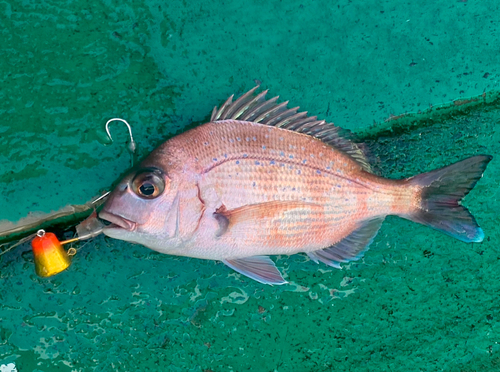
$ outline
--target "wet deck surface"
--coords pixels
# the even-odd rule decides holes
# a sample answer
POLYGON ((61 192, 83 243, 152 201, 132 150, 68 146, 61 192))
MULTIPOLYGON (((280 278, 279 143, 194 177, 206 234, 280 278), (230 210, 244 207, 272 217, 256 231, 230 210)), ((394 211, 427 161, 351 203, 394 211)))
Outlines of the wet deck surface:
POLYGON ((112 127, 115 143, 108 146, 103 125, 111 117, 123 117, 132 124, 140 158, 169 136, 208 118, 213 106, 221 104, 231 93, 242 93, 261 80, 263 88, 314 114, 357 132, 368 144, 378 172, 395 179, 436 168, 475 154, 492 154, 494 158, 481 181, 463 203, 473 212, 487 236, 482 244, 464 244, 430 229, 389 216, 365 257, 338 270, 315 264, 302 255, 273 258, 291 284, 279 287, 264 286, 235 273, 220 263, 162 255, 142 247, 100 237, 79 248, 70 269, 48 280, 36 277, 28 245, 22 246, 0 257, 0 366, 14 363, 18 371, 96 371, 111 370, 220 371, 439 370, 460 371, 495 370, 500 363, 498 293, 498 189, 500 128, 499 75, 492 37, 500 26, 493 8, 465 2, 399 5, 395 2, 344 2, 328 10, 327 2, 250 4, 243 15, 239 1, 212 8, 204 3, 164 3, 149 1, 127 4, 74 2, 61 9, 49 3, 2 5, 6 41, 3 46, 0 111, 0 218, 15 221, 32 211, 48 212, 69 204, 82 204, 116 181, 131 164, 125 128, 112 127), (445 102, 479 96, 478 101, 447 105, 447 110, 425 110, 445 102), (406 112, 415 112, 415 116, 383 121, 406 112))

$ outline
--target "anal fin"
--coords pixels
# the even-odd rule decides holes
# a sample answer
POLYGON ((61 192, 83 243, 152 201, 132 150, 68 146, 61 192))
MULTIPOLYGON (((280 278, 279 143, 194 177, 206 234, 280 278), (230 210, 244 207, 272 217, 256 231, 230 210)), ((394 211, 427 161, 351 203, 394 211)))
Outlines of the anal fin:
POLYGON ((223 263, 239 273, 264 284, 276 285, 280 285, 288 283, 284 279, 272 260, 267 256, 253 256, 251 257, 223 260, 223 263))
POLYGON ((362 222, 356 230, 336 244, 324 249, 306 253, 310 258, 317 263, 320 261, 328 265, 336 268, 340 268, 339 263, 357 260, 366 252, 379 230, 384 218, 377 218, 362 222))

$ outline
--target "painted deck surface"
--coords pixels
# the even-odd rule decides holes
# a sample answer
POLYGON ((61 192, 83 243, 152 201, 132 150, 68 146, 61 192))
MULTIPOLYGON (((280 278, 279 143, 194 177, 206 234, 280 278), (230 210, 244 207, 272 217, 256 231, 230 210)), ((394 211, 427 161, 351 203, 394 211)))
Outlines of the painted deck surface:
POLYGON ((0 257, 0 368, 14 365, 19 372, 96 371, 383 371, 487 371, 500 369, 499 256, 498 245, 500 114, 498 56, 499 4, 495 2, 440 1, 412 2, 385 1, 251 2, 229 1, 223 3, 138 1, 127 4, 109 1, 91 3, 77 0, 61 7, 47 2, 4 2, 0 7, 3 36, 0 65, 0 219, 15 221, 33 211, 49 212, 68 204, 81 204, 111 186, 131 165, 125 128, 116 122, 111 128, 115 142, 109 146, 103 124, 112 117, 126 118, 133 127, 140 159, 167 138, 209 118, 211 110, 232 94, 246 92, 258 79, 269 93, 355 132, 369 145, 376 170, 386 177, 401 178, 439 167, 478 153, 495 156, 483 178, 465 201, 487 236, 482 244, 465 244, 437 232, 395 217, 389 217, 365 257, 338 270, 310 262, 305 255, 272 257, 290 284, 278 287, 265 286, 234 273, 221 263, 162 255, 136 245, 100 237, 79 248, 69 270, 46 280, 35 276, 31 251, 26 244, 0 257))

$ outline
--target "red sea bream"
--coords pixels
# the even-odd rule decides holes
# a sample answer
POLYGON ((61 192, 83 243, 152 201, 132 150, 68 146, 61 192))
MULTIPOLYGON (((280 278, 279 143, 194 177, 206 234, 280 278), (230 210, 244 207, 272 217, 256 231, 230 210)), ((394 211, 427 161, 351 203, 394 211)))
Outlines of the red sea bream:
POLYGON ((265 284, 282 284, 286 282, 268 255, 289 255, 304 252, 314 261, 337 267, 343 262, 359 259, 373 241, 386 215, 396 215, 431 227, 465 242, 481 242, 484 235, 474 218, 460 202, 481 177, 491 157, 487 155, 474 156, 443 168, 402 180, 385 179, 373 174, 362 147, 344 137, 341 128, 298 112, 298 108, 287 109, 287 103, 277 104, 277 97, 266 101, 264 92, 254 96, 255 88, 234 102, 229 98, 219 110, 215 109, 209 122, 170 139, 161 145, 127 175, 113 191, 100 214, 101 218, 112 223, 103 230, 110 237, 138 243, 162 253, 221 261, 238 272, 265 284))

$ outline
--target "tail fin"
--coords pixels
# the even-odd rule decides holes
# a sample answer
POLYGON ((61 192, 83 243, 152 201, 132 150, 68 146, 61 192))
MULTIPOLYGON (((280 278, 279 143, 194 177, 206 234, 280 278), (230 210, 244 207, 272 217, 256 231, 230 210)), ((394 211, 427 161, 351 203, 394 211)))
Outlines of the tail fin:
POLYGON ((488 155, 480 155, 471 157, 446 167, 412 177, 408 180, 412 185, 423 187, 421 196, 422 200, 421 209, 406 217, 411 220, 428 226, 465 242, 481 242, 484 237, 484 233, 470 212, 460 204, 461 199, 468 194, 481 177, 492 157, 488 155))

